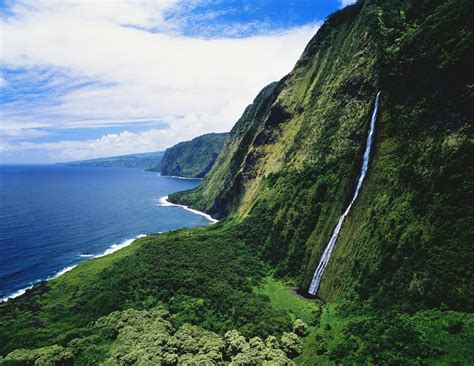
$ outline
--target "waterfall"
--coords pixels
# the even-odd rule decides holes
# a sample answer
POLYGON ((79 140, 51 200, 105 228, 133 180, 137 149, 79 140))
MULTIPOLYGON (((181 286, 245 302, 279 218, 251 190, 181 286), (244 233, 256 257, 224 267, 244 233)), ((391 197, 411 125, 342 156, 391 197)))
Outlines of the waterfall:
POLYGON ((315 272, 311 283, 308 292, 313 295, 317 293, 323 274, 331 255, 343 223, 358 195, 367 172, 372 145, 374 132, 378 109, 380 92, 376 95, 374 110, 371 119, 370 127, 367 139, 361 170, 353 196, 348 206, 344 212, 340 217, 329 242, 325 249, 315 272))

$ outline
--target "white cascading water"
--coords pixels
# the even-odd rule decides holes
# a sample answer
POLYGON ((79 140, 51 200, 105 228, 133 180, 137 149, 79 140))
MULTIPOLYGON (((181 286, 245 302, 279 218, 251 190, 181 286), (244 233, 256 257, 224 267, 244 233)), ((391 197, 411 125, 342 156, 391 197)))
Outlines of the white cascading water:
POLYGON ((315 272, 311 283, 308 292, 313 295, 317 293, 324 271, 330 258, 343 223, 357 197, 367 172, 375 127, 378 109, 380 92, 376 95, 374 110, 371 119, 370 127, 363 159, 363 163, 361 169, 361 171, 353 197, 345 211, 340 217, 329 242, 325 249, 315 272))

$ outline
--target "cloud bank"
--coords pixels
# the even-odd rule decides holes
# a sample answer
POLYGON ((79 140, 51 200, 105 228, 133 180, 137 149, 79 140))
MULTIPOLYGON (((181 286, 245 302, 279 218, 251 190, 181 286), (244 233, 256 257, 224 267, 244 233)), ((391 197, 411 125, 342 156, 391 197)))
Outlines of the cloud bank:
MULTIPOLYGON (((1 57, 2 76, 0 82, 3 91, 0 132, 0 153, 4 161, 31 160, 32 153, 43 161, 60 161, 161 150, 175 143, 204 133, 228 131, 261 88, 289 72, 318 26, 314 24, 237 38, 189 36, 180 32, 194 2, 162 1, 39 1, 25 0, 13 3, 3 14, 0 26, 2 34, 1 57), (77 141, 35 142, 34 137, 46 129, 89 128, 135 123, 133 121, 155 121, 167 124, 169 128, 109 134, 95 140, 77 141)), ((224 34, 231 34, 239 29, 226 29, 224 34)))
POLYGON ((357 2, 357 0, 339 0, 339 1, 341 8, 346 6, 351 5, 357 2))

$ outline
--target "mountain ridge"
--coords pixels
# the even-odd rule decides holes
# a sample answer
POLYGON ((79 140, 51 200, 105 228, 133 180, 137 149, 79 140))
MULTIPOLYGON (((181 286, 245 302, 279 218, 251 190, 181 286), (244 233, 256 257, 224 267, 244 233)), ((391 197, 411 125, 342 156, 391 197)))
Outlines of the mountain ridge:
POLYGON ((164 153, 162 150, 157 152, 143 153, 131 154, 108 157, 74 161, 57 163, 57 165, 80 167, 113 167, 136 168, 148 168, 160 163, 164 153))

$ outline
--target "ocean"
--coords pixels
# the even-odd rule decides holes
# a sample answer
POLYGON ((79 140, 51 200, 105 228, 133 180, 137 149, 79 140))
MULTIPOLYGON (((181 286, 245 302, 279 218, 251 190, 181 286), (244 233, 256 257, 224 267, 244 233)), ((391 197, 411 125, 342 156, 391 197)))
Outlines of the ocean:
POLYGON ((37 282, 58 276, 83 261, 110 253, 132 243, 133 239, 148 233, 164 232, 184 227, 195 227, 213 223, 207 216, 166 202, 165 198, 169 193, 194 188, 199 184, 199 180, 164 177, 140 169, 71 167, 55 165, 2 165, 0 169, 0 299, 17 296, 37 282))

